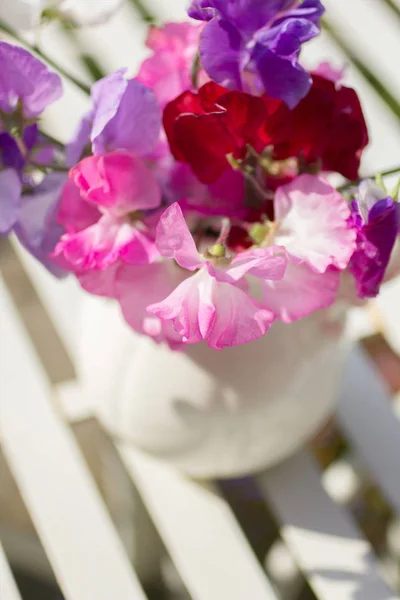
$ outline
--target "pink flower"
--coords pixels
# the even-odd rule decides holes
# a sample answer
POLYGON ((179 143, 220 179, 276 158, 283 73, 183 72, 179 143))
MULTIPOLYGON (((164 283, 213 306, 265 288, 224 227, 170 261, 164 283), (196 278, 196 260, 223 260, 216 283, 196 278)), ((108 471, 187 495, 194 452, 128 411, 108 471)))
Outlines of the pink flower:
POLYGON ((210 255, 206 258, 199 253, 179 206, 176 202, 164 212, 157 228, 156 243, 161 255, 166 258, 173 259, 184 269, 197 272, 183 281, 168 297, 148 306, 147 310, 164 321, 169 322, 185 343, 191 344, 205 340, 209 346, 215 349, 246 343, 261 337, 273 323, 275 315, 247 293, 248 283, 245 279, 246 275, 252 275, 255 279, 266 280, 280 280, 283 276, 287 262, 280 249, 275 247, 261 248, 243 253, 231 260, 225 257, 214 258, 210 255))
POLYGON ((341 194, 321 177, 302 175, 290 183, 279 188, 276 193, 274 205, 275 215, 275 233, 268 241, 285 247, 289 262, 283 278, 278 281, 266 281, 262 282, 263 294, 263 301, 283 322, 290 322, 306 316, 318 309, 329 307, 334 301, 340 285, 340 274, 347 266, 356 246, 356 231, 350 223, 350 209, 341 194))
POLYGON ((63 258, 72 270, 82 272, 95 269, 103 270, 120 259, 129 264, 141 265, 153 262, 158 256, 151 227, 151 217, 146 213, 159 207, 161 202, 161 192, 159 186, 151 172, 142 159, 123 151, 85 158, 70 171, 71 183, 65 186, 58 217, 60 224, 64 225, 67 231, 61 238, 55 249, 55 255, 63 258))
MULTIPOLYGON (((154 52, 152 56, 144 61, 136 79, 153 90, 162 108, 169 102, 184 91, 192 88, 191 74, 193 65, 199 45, 199 37, 204 25, 193 25, 189 23, 170 23, 161 28, 151 27, 146 45, 154 52)), ((205 79, 203 74, 201 81, 203 83, 205 79)))

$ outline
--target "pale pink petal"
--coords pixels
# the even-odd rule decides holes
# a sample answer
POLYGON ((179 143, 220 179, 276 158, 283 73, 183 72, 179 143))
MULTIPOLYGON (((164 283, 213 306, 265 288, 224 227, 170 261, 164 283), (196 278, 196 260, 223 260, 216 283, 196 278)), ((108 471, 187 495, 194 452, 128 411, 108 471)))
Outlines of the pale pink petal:
POLYGON ((98 221, 101 215, 98 209, 94 206, 86 202, 82 197, 79 189, 71 180, 67 180, 64 186, 60 203, 57 215, 57 219, 58 223, 64 226, 66 230, 70 232, 75 231, 79 231, 88 227, 98 221))
POLYGON ((318 273, 313 270, 305 263, 297 263, 289 261, 283 279, 277 281, 265 280, 261 284, 264 305, 274 312, 281 321, 289 323, 309 315, 316 310, 329 307, 335 300, 340 285, 340 272, 333 268, 329 268, 323 273, 318 273))
POLYGON ((88 157, 79 162, 70 172, 70 176, 86 201, 109 210, 114 214, 120 216, 140 210, 146 210, 157 208, 161 202, 161 190, 154 176, 143 160, 127 152, 120 151, 102 155, 88 157))
POLYGON ((166 341, 171 345, 179 344, 183 340, 173 328, 171 323, 162 321, 155 315, 149 314, 146 310, 148 305, 153 303, 170 294, 182 280, 182 271, 170 264, 164 263, 155 263, 151 265, 136 267, 129 265, 123 265, 117 270, 116 285, 117 296, 125 319, 130 326, 137 331, 153 337, 157 342, 166 341))
MULTIPOLYGON (((239 253, 232 261, 230 266, 226 270, 224 274, 230 279, 234 281, 238 281, 246 275, 252 275, 261 279, 281 280, 284 275, 287 262, 287 257, 280 247, 271 246, 271 247, 253 249, 239 253)), ((217 273, 216 277, 219 278, 217 273)))
POLYGON ((274 240, 276 244, 284 246, 290 255, 298 259, 306 261, 312 269, 322 273, 331 265, 343 270, 348 264, 356 245, 356 230, 349 224, 350 210, 348 205, 340 193, 321 177, 304 174, 300 176, 290 183, 279 188, 275 196, 275 220, 280 224, 274 240))
POLYGON ((251 297, 239 288, 228 283, 218 281, 208 273, 205 267, 197 273, 182 283, 163 301, 149 306, 148 311, 156 315, 162 320, 171 321, 174 328, 186 343, 192 344, 205 340, 210 347, 217 349, 246 343, 261 337, 274 321, 275 315, 270 311, 264 308, 251 297))
POLYGON ((116 278, 118 271, 121 267, 121 263, 116 262, 103 270, 93 270, 81 272, 76 272, 75 274, 80 284, 85 291, 97 296, 115 299, 117 297, 116 278))
POLYGON ((62 254, 68 263, 69 263, 76 269, 84 270, 99 269, 104 269, 118 260, 121 252, 136 236, 136 230, 128 223, 123 223, 112 219, 105 214, 97 223, 81 231, 74 233, 66 233, 61 238, 55 249, 55 256, 62 254))
POLYGON ((157 247, 161 255, 166 258, 174 258, 181 267, 191 270, 195 270, 201 266, 202 262, 201 258, 198 252, 193 238, 188 227, 179 204, 174 203, 162 214, 157 227, 156 241, 157 247))

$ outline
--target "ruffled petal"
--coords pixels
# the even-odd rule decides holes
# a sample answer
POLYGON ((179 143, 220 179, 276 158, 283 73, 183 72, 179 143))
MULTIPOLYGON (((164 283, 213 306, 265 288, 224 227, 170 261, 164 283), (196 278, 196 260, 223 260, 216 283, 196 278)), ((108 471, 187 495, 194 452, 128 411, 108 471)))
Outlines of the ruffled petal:
POLYGON ((186 343, 192 344, 205 340, 208 345, 216 350, 249 342, 261 337, 274 321, 275 315, 263 307, 250 296, 239 288, 228 283, 218 281, 208 273, 207 267, 203 269, 182 283, 163 301, 149 306, 148 311, 156 315, 162 320, 171 321, 174 328, 186 343))
POLYGON ((347 266, 355 248, 356 242, 356 230, 349 222, 350 210, 346 202, 339 192, 322 178, 309 175, 302 175, 289 184, 281 187, 276 192, 274 205, 275 209, 275 218, 279 226, 275 239, 275 243, 284 246, 290 255, 297 259, 304 260, 311 268, 320 273, 325 272, 330 265, 342 270, 347 266))
POLYGON ((136 237, 136 229, 129 224, 114 220, 105 214, 97 223, 85 229, 75 233, 66 233, 61 238, 55 249, 55 256, 61 255, 71 264, 73 269, 85 270, 98 269, 102 270, 105 269, 118 260, 121 254, 124 250, 136 237))
POLYGON ((84 159, 70 171, 70 176, 86 201, 98 206, 106 208, 116 215, 121 216, 131 212, 156 208, 161 204, 161 190, 154 176, 143 160, 127 152, 120 151, 98 156, 92 156, 84 159))

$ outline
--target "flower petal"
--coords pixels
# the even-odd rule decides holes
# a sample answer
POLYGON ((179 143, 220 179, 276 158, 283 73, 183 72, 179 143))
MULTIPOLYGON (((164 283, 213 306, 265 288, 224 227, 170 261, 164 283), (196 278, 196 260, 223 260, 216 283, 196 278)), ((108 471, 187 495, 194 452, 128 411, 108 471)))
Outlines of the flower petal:
POLYGON ((115 282, 116 296, 119 301, 124 318, 131 327, 137 331, 149 335, 159 342, 164 340, 173 345, 182 342, 182 338, 175 331, 170 323, 161 321, 158 317, 147 312, 147 306, 170 294, 182 280, 182 271, 167 264, 158 262, 151 265, 138 267, 127 265, 120 266, 116 274, 115 282))
POLYGON ((203 263, 198 252, 193 238, 188 227, 179 204, 175 203, 163 212, 157 227, 156 244, 161 255, 166 258, 174 258, 181 267, 191 270, 196 270, 203 263))
POLYGON ((138 158, 127 152, 120 151, 98 156, 92 156, 84 159, 70 171, 70 177, 79 188, 84 199, 91 203, 108 209, 119 216, 132 212, 157 208, 161 202, 161 191, 155 177, 142 159, 138 158))
POLYGON ((14 226, 19 218, 21 207, 21 196, 22 186, 18 175, 16 171, 12 169, 6 169, 0 172, 0 234, 7 234, 14 226))
POLYGON ((266 307, 276 314, 277 318, 284 322, 289 323, 312 314, 316 310, 329 307, 335 300, 340 285, 340 272, 329 267, 324 273, 317 273, 306 264, 289 261, 283 278, 275 281, 269 280, 263 280, 261 285, 262 289, 263 301, 266 307))
POLYGON ((347 266, 355 248, 356 232, 349 222, 350 212, 348 205, 340 193, 327 182, 323 178, 309 175, 301 175, 289 184, 278 188, 275 197, 275 218, 279 225, 278 231, 275 237, 275 243, 284 246, 290 255, 298 259, 303 260, 313 269, 318 272, 325 272, 330 265, 342 270, 347 266))
POLYGON ((62 85, 60 77, 49 70, 47 66, 21 47, 0 41, 0 110, 12 114, 21 100, 24 116, 29 119, 38 117, 48 105, 59 99, 62 95, 62 85))
POLYGON ((280 247, 268 247, 251 250, 247 250, 238 254, 232 261, 230 266, 226 270, 226 274, 232 281, 238 281, 246 275, 252 275, 260 279, 275 280, 279 280, 283 278, 287 264, 287 259, 280 247))
POLYGON ((19 240, 30 253, 38 260, 55 276, 61 277, 66 275, 66 271, 60 268, 51 257, 55 247, 63 233, 65 229, 57 222, 57 213, 62 195, 63 187, 66 181, 66 175, 59 173, 50 173, 34 191, 31 195, 24 196, 19 221, 15 230, 19 240))
POLYGON ((161 125, 161 111, 153 92, 138 81, 126 79, 125 70, 122 69, 101 80, 94 85, 92 95, 94 103, 94 110, 93 125, 91 137, 94 153, 98 154, 121 149, 128 150, 140 156, 150 152, 157 146, 161 125))
POLYGON ((128 244, 132 242, 136 235, 136 230, 129 223, 122 223, 111 218, 107 215, 103 215, 94 225, 75 233, 67 233, 62 236, 60 241, 55 248, 55 256, 62 255, 72 265, 73 269, 78 269, 83 271, 94 269, 105 269, 119 259, 121 253, 128 244))
POLYGON ((273 313, 265 309, 251 297, 239 288, 229 283, 220 282, 209 275, 207 268, 203 268, 197 273, 182 283, 163 301, 149 306, 148 311, 157 315, 160 319, 172 322, 174 328, 186 343, 192 344, 205 340, 209 346, 215 349, 221 349, 228 346, 233 346, 249 342, 261 337, 271 325, 275 317, 273 313))

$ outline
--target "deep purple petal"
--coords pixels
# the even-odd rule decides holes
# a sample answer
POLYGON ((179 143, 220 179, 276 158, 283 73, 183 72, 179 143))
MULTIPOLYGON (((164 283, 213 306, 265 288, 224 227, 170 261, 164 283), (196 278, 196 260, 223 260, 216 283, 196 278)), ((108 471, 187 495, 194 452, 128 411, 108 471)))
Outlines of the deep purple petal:
POLYGON ((24 49, 4 42, 0 42, 0 109, 6 113, 11 113, 16 109, 19 99, 22 103, 25 118, 37 118, 47 106, 62 96, 62 86, 60 78, 57 74, 50 72, 46 66, 24 49))
POLYGON ((351 271, 356 280, 358 294, 361 298, 377 296, 385 274, 399 230, 399 215, 398 204, 390 198, 386 198, 377 202, 370 211, 368 224, 360 228, 357 243, 358 247, 351 261, 351 271))
POLYGON ((194 18, 201 20, 209 21, 215 16, 231 22, 247 40, 258 30, 270 24, 276 17, 296 4, 296 0, 195 0, 189 9, 189 15, 194 18))
POLYGON ((296 59, 289 59, 278 55, 269 50, 264 48, 255 52, 254 59, 257 69, 265 89, 268 95, 273 98, 279 98, 285 101, 289 108, 294 108, 307 94, 310 89, 312 81, 310 74, 300 66, 296 59))
POLYGON ((229 88, 238 90, 242 89, 241 74, 242 64, 246 56, 246 51, 244 42, 237 29, 228 21, 214 18, 211 22, 207 24, 201 36, 200 49, 201 64, 211 78, 216 82, 229 88))
POLYGON ((24 144, 28 151, 31 151, 34 147, 35 145, 38 141, 38 126, 35 122, 25 128, 23 134, 23 140, 24 144))
POLYGON ((323 5, 320 0, 304 0, 300 5, 286 13, 286 14, 275 21, 274 25, 279 23, 286 19, 291 18, 303 18, 313 22, 319 26, 320 20, 324 13, 325 13, 325 9, 323 5))
POLYGON ((64 230, 56 221, 56 215, 61 197, 61 193, 67 178, 65 174, 53 173, 45 178, 41 185, 37 187, 33 194, 24 196, 18 224, 15 229, 17 236, 26 249, 50 271, 57 276, 67 275, 49 256, 53 251, 64 230))
POLYGON ((91 137, 94 154, 101 154, 108 151, 125 149, 135 153, 141 156, 150 152, 154 149, 158 141, 161 125, 161 110, 154 95, 150 90, 137 81, 125 79, 125 70, 120 70, 96 83, 93 89, 94 113, 91 137))
POLYGON ((368 219, 368 224, 372 225, 378 221, 378 219, 384 218, 387 214, 392 211, 395 203, 391 196, 383 199, 376 202, 372 207, 369 214, 368 219))
POLYGON ((191 18, 203 21, 209 21, 215 16, 216 12, 211 3, 210 0, 193 0, 188 10, 188 14, 191 18))
POLYGON ((10 134, 6 133, 2 133, 0 136, 0 164, 4 167, 9 167, 21 172, 25 164, 25 160, 17 144, 10 134))
POLYGON ((20 215, 21 203, 21 184, 20 179, 16 171, 12 169, 7 169, 0 172, 0 235, 7 234, 14 227, 20 215))

